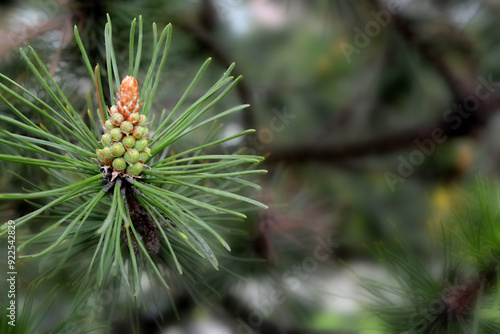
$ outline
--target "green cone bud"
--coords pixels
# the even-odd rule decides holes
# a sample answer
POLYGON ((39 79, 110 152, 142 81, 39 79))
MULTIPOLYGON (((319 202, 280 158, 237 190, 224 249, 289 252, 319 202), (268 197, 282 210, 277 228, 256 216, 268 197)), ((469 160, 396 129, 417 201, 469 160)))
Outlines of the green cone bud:
POLYGON ((143 151, 139 153, 139 157, 138 161, 142 163, 145 163, 148 159, 150 156, 150 155, 143 151))
POLYGON ((120 141, 122 139, 123 135, 120 129, 118 128, 114 128, 109 132, 113 141, 120 141))
POLYGON ((134 125, 129 121, 123 121, 120 126, 121 131, 125 133, 131 133, 134 128, 134 125))
POLYGON ((133 148, 135 145, 136 140, 135 139, 133 136, 126 136, 122 141, 123 145, 127 148, 133 148))
POLYGON ((103 156, 107 159, 111 160, 115 157, 112 155, 111 148, 109 147, 104 147, 101 151, 103 156))
POLYGON ((114 169, 118 171, 122 171, 126 169, 127 165, 127 164, 123 158, 117 158, 113 160, 112 165, 114 169))
POLYGON ((112 130, 114 127, 114 126, 111 121, 111 119, 110 121, 109 119, 105 121, 104 126, 108 131, 112 130))
POLYGON ((102 142, 104 146, 110 146, 112 143, 112 138, 110 134, 108 133, 106 133, 102 135, 102 142))
POLYGON ((131 149, 126 152, 125 151, 124 157, 125 161, 131 164, 133 164, 137 162, 139 158, 139 152, 135 149, 131 149))
POLYGON ((111 123, 112 123, 116 126, 120 126, 124 119, 123 115, 119 113, 116 113, 111 116, 111 123))
POLYGON ((135 146, 133 147, 139 151, 143 150, 147 146, 148 142, 148 140, 144 138, 142 139, 140 139, 136 140, 135 146))
POLYGON ((124 171, 131 176, 137 176, 143 171, 145 162, 151 157, 151 150, 148 146, 149 142, 148 135, 150 130, 146 127, 147 121, 147 117, 138 113, 138 96, 133 100, 135 104, 132 105, 126 98, 127 94, 118 97, 123 99, 117 105, 113 105, 108 109, 109 119, 104 122, 106 133, 102 135, 101 141, 104 147, 103 149, 96 150, 97 159, 103 164, 107 166, 112 166, 114 173, 114 177, 120 177, 124 171), (136 106, 133 108, 128 108, 131 106, 136 106))
POLYGON ((140 118, 141 117, 139 113, 135 112, 136 113, 132 113, 129 115, 127 120, 134 124, 137 124, 135 123, 139 122, 140 118))
POLYGON ((151 149, 147 147, 139 153, 139 157, 138 161, 143 163, 147 161, 151 155, 151 149))
POLYGON ((105 157, 103 150, 99 149, 97 149, 96 152, 97 157, 100 162, 105 165, 109 165, 111 162, 111 160, 105 157))
POLYGON ((137 125, 142 126, 144 126, 145 125, 147 121, 147 117, 143 115, 140 115, 137 125))
POLYGON ((143 138, 145 133, 146 133, 146 128, 142 126, 137 126, 134 130, 132 134, 133 134, 134 138, 139 139, 139 138, 143 138))
POLYGON ((104 165, 109 165, 109 161, 105 159, 99 155, 97 155, 97 157, 100 163, 104 165))
POLYGON ((139 175, 142 171, 144 167, 142 163, 138 162, 131 165, 130 164, 127 168, 127 173, 131 175, 139 175))
POLYGON ((111 148, 112 154, 116 157, 120 157, 124 155, 125 151, 126 151, 124 145, 120 142, 116 142, 118 143, 114 143, 111 148))

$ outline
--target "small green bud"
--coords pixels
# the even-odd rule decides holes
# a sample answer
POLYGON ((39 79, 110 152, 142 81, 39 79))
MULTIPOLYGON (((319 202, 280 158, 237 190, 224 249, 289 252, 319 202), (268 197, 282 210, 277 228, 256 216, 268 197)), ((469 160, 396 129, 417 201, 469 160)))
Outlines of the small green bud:
POLYGON ((143 150, 147 146, 148 142, 148 140, 144 138, 142 139, 140 139, 136 140, 135 146, 133 147, 139 151, 143 150))
POLYGON ((144 167, 142 163, 138 162, 131 165, 129 165, 126 170, 128 174, 133 175, 138 175, 142 172, 144 167))
POLYGON ((142 126, 138 126, 134 129, 133 134, 134 138, 138 139, 146 136, 148 132, 147 128, 146 128, 142 126))
POLYGON ((140 115, 139 119, 137 123, 137 125, 142 126, 144 126, 145 125, 147 121, 147 117, 144 115, 140 115))
POLYGON ((101 150, 102 154, 105 158, 110 160, 114 158, 114 156, 112 154, 111 148, 107 146, 108 147, 105 147, 101 150))
POLYGON ((143 151, 139 153, 139 157, 138 161, 142 163, 144 163, 148 160, 149 156, 150 155, 143 151))
POLYGON ((101 163, 105 165, 109 165, 111 161, 104 156, 103 150, 99 149, 96 150, 96 155, 98 159, 101 163))
POLYGON ((133 164, 137 162, 139 158, 139 152, 135 149, 131 149, 126 152, 125 151, 124 157, 125 161, 131 164, 133 164))
POLYGON ((127 148, 133 148, 135 145, 136 140, 135 139, 133 136, 126 136, 122 141, 123 145, 127 148))
POLYGON ((112 143, 112 138, 110 134, 108 133, 106 133, 102 135, 102 142, 104 146, 110 146, 112 143))
POLYGON ((100 163, 104 165, 109 165, 109 161, 108 161, 102 157, 98 155, 97 157, 100 163))
POLYGON ((134 128, 134 125, 129 121, 123 121, 120 126, 121 131, 128 134, 129 133, 131 133, 134 128))
POLYGON ((123 156, 126 150, 125 151, 124 145, 120 142, 116 142, 118 143, 114 143, 111 148, 112 153, 115 157, 119 157, 123 156))
POLYGON ((114 126, 111 121, 111 119, 110 121, 109 119, 105 121, 104 126, 108 131, 112 130, 114 127, 114 126))
POLYGON ((123 135, 120 129, 118 128, 114 128, 109 132, 113 141, 120 141, 122 139, 123 135))
POLYGON ((124 119, 123 115, 119 113, 116 113, 111 116, 111 123, 112 123, 116 126, 120 126, 124 119))
POLYGON ((144 151, 139 152, 139 157, 138 161, 143 163, 147 161, 151 155, 151 149, 147 147, 143 150, 144 151))
POLYGON ((140 118, 141 115, 139 113, 135 112, 136 113, 132 113, 128 116, 127 120, 134 124, 137 124, 135 123, 139 122, 140 118))
POLYGON ((127 164, 123 158, 117 158, 113 160, 112 165, 114 169, 118 171, 122 171, 126 169, 127 165, 127 164))

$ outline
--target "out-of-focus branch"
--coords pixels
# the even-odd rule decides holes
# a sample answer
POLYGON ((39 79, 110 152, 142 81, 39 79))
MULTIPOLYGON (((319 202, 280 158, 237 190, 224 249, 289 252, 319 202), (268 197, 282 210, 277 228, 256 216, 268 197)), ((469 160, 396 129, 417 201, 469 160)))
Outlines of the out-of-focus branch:
MULTIPOLYGON (((414 146, 417 141, 431 140, 434 131, 441 129, 443 134, 446 135, 447 139, 465 136, 471 134, 478 128, 484 125, 493 112, 500 108, 500 92, 497 92, 488 99, 480 102, 478 109, 470 114, 466 120, 458 114, 454 115, 462 120, 459 126, 455 123, 445 121, 442 114, 434 121, 429 123, 398 131, 392 134, 375 138, 369 138, 359 142, 334 146, 308 145, 296 145, 292 147, 269 147, 269 155, 265 161, 268 164, 275 164, 280 162, 293 163, 300 163, 309 161, 334 162, 378 154, 388 153, 402 149, 414 146)), ((458 122, 458 118, 454 119, 458 122)))
MULTIPOLYGON (((487 98, 475 99, 479 101, 472 112, 463 111, 469 97, 476 96, 476 89, 480 83, 476 80, 477 74, 475 59, 467 59, 466 66, 466 76, 458 76, 446 58, 436 50, 434 45, 416 32, 411 21, 402 15, 394 14, 391 19, 392 26, 396 29, 408 44, 416 49, 423 59, 436 69, 450 90, 453 100, 453 111, 445 116, 444 110, 432 121, 409 128, 397 131, 391 134, 373 138, 369 138, 362 141, 336 146, 321 146, 316 143, 312 144, 307 144, 291 147, 269 147, 269 157, 265 160, 269 165, 280 162, 299 163, 308 161, 333 162, 365 156, 387 153, 414 146, 416 141, 421 141, 432 138, 434 131, 441 129, 446 138, 460 137, 472 134, 477 129, 485 125, 490 116, 500 107, 500 92, 495 92, 487 98)), ((382 8, 377 0, 369 0, 376 10, 381 10, 382 8)))

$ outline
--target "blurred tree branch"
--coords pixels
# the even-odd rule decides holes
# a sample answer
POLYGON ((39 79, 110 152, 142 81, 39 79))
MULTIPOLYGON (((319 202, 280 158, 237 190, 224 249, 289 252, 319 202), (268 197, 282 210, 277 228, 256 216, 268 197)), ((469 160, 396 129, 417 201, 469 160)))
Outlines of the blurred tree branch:
MULTIPOLYGON (((481 99, 473 112, 467 115, 462 109, 469 97, 475 96, 476 88, 482 83, 478 81, 477 60, 475 51, 464 52, 465 75, 459 76, 452 68, 448 59, 436 49, 436 45, 432 43, 431 38, 420 35, 415 27, 417 23, 400 14, 392 14, 391 25, 403 38, 408 45, 414 48, 425 61, 437 71, 452 94, 452 112, 444 118, 446 110, 439 114, 434 120, 379 137, 369 138, 362 141, 345 144, 320 146, 317 142, 289 147, 268 147, 270 153, 266 160, 267 164, 275 164, 279 162, 294 163, 300 163, 308 161, 333 162, 339 162, 347 159, 392 152, 414 146, 416 141, 421 141, 431 138, 434 130, 441 129, 448 139, 470 135, 483 126, 500 105, 500 91, 496 91, 487 98, 481 99), (454 123, 449 120, 458 120, 454 123)), ((378 0, 368 0, 376 11, 383 9, 378 0)), ((463 44, 467 39, 463 37, 457 40, 463 44)))
POLYGON ((482 102, 474 114, 469 118, 470 122, 462 122, 460 127, 454 130, 449 123, 443 120, 441 115, 435 121, 399 131, 388 135, 349 144, 335 146, 305 145, 290 147, 271 147, 269 156, 264 160, 269 164, 274 164, 279 162, 298 163, 309 161, 335 162, 346 159, 391 152, 402 149, 414 146, 416 141, 422 141, 432 137, 432 132, 437 129, 442 129, 449 138, 453 138, 465 136, 471 134, 478 126, 482 126, 495 108, 500 107, 500 92, 491 97, 490 99, 482 102))

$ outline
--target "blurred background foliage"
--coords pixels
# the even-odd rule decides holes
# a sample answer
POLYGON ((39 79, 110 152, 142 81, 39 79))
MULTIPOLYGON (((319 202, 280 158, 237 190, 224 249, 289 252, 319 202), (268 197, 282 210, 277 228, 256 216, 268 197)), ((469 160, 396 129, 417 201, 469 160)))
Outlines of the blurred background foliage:
MULTIPOLYGON (((203 61, 212 56, 215 65, 206 74, 212 80, 234 61, 237 65, 235 74, 244 74, 244 79, 219 108, 247 102, 252 107, 225 120, 227 135, 251 127, 258 131, 243 142, 235 142, 219 149, 233 151, 238 147, 267 156, 263 166, 271 172, 260 180, 263 190, 257 194, 271 209, 252 213, 238 235, 230 235, 233 252, 221 261, 224 270, 207 275, 205 283, 214 288, 218 296, 207 294, 212 307, 206 309, 181 288, 174 296, 181 320, 177 320, 170 305, 160 305, 161 314, 144 311, 139 318, 144 333, 151 333, 158 322, 164 333, 300 333, 378 333, 382 326, 377 318, 367 317, 363 311, 363 294, 351 271, 383 281, 389 274, 367 249, 375 242, 394 243, 395 227, 425 264, 432 266, 431 239, 441 234, 440 223, 450 221, 477 174, 487 175, 495 181, 500 165, 499 146, 500 118, 496 115, 500 101, 499 33, 500 1, 444 0, 199 0, 183 1, 157 0, 128 1, 68 0, 21 0, 0 2, 0 71, 42 98, 43 93, 29 74, 17 50, 30 44, 41 56, 74 105, 85 114, 87 93, 95 94, 73 36, 73 25, 77 25, 92 63, 105 64, 103 29, 108 12, 113 22, 114 42, 118 60, 127 64, 130 21, 141 14, 146 27, 155 21, 160 28, 172 22, 174 33, 163 83, 158 91, 155 112, 172 108, 203 61), (432 141, 426 151, 415 143, 430 142, 436 129, 441 130, 441 142, 432 141), (457 106, 477 101, 467 116, 457 106), (277 291, 284 293, 272 303, 268 298, 277 291), (321 254, 329 257, 319 262, 316 252, 321 245, 321 254), (477 87, 489 96, 478 98, 477 87), (288 275, 298 266, 303 273, 288 275)), ((1 162, 0 192, 19 192, 23 185, 12 171, 31 181, 46 182, 44 171, 1 162)), ((1 220, 14 219, 32 209, 24 201, 0 203, 1 220)), ((40 332, 51 328, 71 296, 62 292, 40 328, 40 332)), ((39 266, 20 263, 19 290, 24 290, 36 274, 39 266)), ((126 333, 127 317, 116 321, 116 333, 126 333)), ((65 276, 55 277, 64 288, 65 276)), ((7 106, 1 105, 0 113, 8 113, 7 106)), ((199 85, 200 94, 209 86, 199 85)), ((147 64, 148 51, 142 53, 147 64)), ((0 146, 0 154, 8 149, 0 146)))

